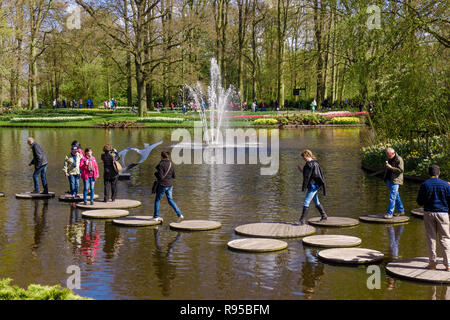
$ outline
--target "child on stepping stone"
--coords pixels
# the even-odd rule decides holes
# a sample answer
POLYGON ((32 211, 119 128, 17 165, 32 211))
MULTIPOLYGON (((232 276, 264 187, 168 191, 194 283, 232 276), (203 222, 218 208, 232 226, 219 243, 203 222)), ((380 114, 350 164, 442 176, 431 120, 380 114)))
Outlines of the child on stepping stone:
POLYGON ((84 204, 87 204, 87 195, 89 189, 90 191, 90 204, 93 205, 94 203, 94 190, 95 182, 99 176, 98 165, 95 158, 92 154, 93 154, 92 149, 86 147, 85 152, 85 156, 82 158, 80 166, 81 170, 81 177, 83 181, 84 185, 84 191, 83 196, 84 204))

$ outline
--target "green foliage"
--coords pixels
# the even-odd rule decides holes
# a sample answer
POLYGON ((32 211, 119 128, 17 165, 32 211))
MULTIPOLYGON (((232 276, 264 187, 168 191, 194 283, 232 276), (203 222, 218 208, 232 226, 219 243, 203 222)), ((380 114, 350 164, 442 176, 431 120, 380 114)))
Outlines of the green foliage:
POLYGON ((360 123, 360 119, 357 117, 335 117, 328 120, 328 123, 335 124, 358 124, 360 123))
POLYGON ((156 117, 142 117, 137 119, 137 122, 151 122, 170 123, 179 123, 184 121, 186 119, 182 118, 164 117, 160 117, 154 116, 156 117))
POLYGON ((7 278, 5 279, 0 279, 0 300, 90 300, 89 298, 85 298, 74 294, 71 290, 63 288, 59 285, 51 286, 43 286, 35 284, 30 284, 26 290, 15 285, 11 285, 12 279, 7 278))
MULTIPOLYGON (((382 168, 386 160, 385 151, 388 147, 391 147, 403 158, 405 167, 405 173, 418 176, 427 177, 428 175, 428 166, 431 164, 436 164, 441 167, 441 178, 450 178, 450 156, 445 146, 449 138, 448 136, 435 136, 429 139, 429 154, 428 158, 422 144, 421 150, 412 149, 410 142, 411 141, 399 139, 395 140, 391 139, 384 143, 380 143, 362 148, 363 155, 362 162, 364 165, 372 168, 382 168)), ((417 146, 418 141, 414 139, 414 145, 417 146)))

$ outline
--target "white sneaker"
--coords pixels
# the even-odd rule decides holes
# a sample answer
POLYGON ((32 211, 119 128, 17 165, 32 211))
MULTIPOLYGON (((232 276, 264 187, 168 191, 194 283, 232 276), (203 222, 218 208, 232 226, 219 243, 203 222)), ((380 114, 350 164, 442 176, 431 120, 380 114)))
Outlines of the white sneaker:
POLYGON ((163 219, 160 217, 156 217, 158 218, 154 218, 154 220, 159 222, 163 222, 163 219))
POLYGON ((179 217, 178 218, 177 223, 179 223, 183 221, 184 220, 184 216, 182 215, 179 217))
POLYGON ((387 214, 385 214, 384 217, 386 219, 393 219, 393 215, 387 214))

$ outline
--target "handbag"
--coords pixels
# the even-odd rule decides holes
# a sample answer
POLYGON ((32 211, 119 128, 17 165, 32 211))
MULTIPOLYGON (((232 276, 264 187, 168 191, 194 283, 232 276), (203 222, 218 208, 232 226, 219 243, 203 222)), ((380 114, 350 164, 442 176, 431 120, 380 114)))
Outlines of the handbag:
MULTIPOLYGON (((156 181, 154 181, 152 188, 152 194, 155 194, 157 191, 159 184, 157 179, 156 181)), ((172 163, 170 161, 169 167, 166 173, 161 180, 163 180, 167 175, 170 172, 171 166, 172 163)))
POLYGON ((117 159, 116 161, 116 154, 111 156, 113 156, 113 167, 115 172, 119 174, 120 173, 123 171, 123 168, 121 164, 117 159))

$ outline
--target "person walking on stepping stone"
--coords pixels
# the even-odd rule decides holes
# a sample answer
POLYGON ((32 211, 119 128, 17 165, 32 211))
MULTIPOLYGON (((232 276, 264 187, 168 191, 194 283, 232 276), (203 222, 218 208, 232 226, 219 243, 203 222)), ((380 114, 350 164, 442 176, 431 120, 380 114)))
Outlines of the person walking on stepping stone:
POLYGON ((424 221, 426 233, 426 240, 429 256, 429 262, 428 269, 436 269, 437 262, 436 261, 437 256, 436 251, 436 238, 439 237, 443 250, 443 260, 447 271, 450 271, 450 227, 449 214, 450 192, 450 186, 446 181, 439 179, 440 169, 436 164, 429 167, 429 175, 432 177, 421 184, 417 198, 417 203, 424 207, 424 221))
POLYGON ((93 205, 94 203, 94 195, 95 189, 94 191, 95 181, 98 179, 99 175, 98 169, 98 165, 95 158, 92 154, 92 148, 85 148, 85 157, 82 158, 80 166, 81 172, 81 177, 83 181, 84 185, 83 199, 86 206, 87 202, 87 194, 90 189, 90 204, 93 205))
POLYGON ((73 199, 79 198, 78 194, 79 186, 80 175, 81 173, 80 169, 81 159, 84 157, 78 151, 78 146, 71 146, 71 153, 65 157, 64 165, 63 169, 62 169, 66 176, 69 180, 70 188, 70 193, 73 199))
POLYGON ((172 181, 175 177, 175 172, 174 167, 172 163, 169 159, 170 153, 164 150, 161 154, 161 159, 160 163, 156 166, 156 170, 155 175, 157 179, 157 187, 155 200, 154 207, 154 213, 153 217, 155 220, 162 221, 159 217, 159 207, 160 201, 165 194, 167 198, 169 205, 173 208, 179 218, 177 222, 181 222, 184 218, 184 217, 174 201, 172 197, 173 183, 172 181))
POLYGON ((104 153, 101 156, 104 166, 104 202, 107 202, 109 198, 109 189, 111 189, 111 201, 114 202, 116 198, 117 190, 117 182, 119 177, 119 173, 116 170, 114 166, 114 161, 118 161, 120 158, 117 152, 110 144, 106 144, 103 149, 104 153))
POLYGON ((27 140, 28 145, 31 147, 33 154, 33 158, 29 165, 35 165, 35 170, 33 174, 34 188, 33 193, 40 193, 38 177, 40 174, 44 192, 43 190, 43 194, 48 194, 48 187, 46 175, 48 161, 44 150, 41 145, 34 141, 34 138, 30 137, 27 140))
POLYGON ((310 150, 305 150, 300 154, 306 162, 303 169, 297 165, 298 170, 303 173, 303 178, 302 191, 307 191, 304 201, 303 206, 303 211, 299 222, 301 226, 304 224, 308 213, 310 202, 313 201, 321 215, 320 221, 327 220, 327 216, 325 211, 323 207, 318 198, 318 192, 321 187, 323 187, 324 196, 326 196, 326 185, 324 176, 321 168, 315 157, 310 150))
POLYGON ((404 211, 404 207, 400 198, 399 191, 399 186, 403 184, 403 180, 404 164, 403 159, 397 154, 393 148, 387 148, 386 151, 387 160, 383 179, 386 183, 389 189, 389 204, 384 219, 392 219, 394 214, 394 209, 397 209, 395 216, 400 216, 405 215, 404 211))

